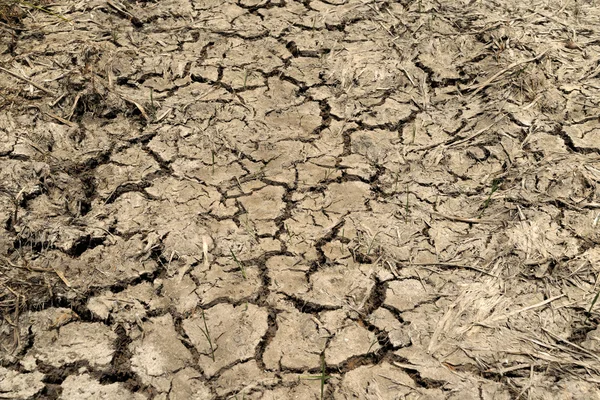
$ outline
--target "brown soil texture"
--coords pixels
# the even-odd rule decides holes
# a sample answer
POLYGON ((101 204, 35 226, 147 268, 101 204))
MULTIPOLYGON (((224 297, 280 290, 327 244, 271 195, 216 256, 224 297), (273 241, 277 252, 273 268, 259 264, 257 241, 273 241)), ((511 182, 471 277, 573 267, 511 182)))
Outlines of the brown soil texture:
POLYGON ((600 399, 600 303, 594 306, 600 264, 600 7, 596 0, 501 1, 491 0, 317 0, 0 1, 0 399, 481 399, 600 399))

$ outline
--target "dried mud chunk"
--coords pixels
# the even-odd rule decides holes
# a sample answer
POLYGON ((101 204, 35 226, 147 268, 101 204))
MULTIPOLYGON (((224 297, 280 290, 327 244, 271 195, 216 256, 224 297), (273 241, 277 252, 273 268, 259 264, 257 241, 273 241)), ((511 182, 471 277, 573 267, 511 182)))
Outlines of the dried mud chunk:
POLYGON ((266 113, 264 119, 267 129, 272 132, 278 132, 278 140, 289 139, 306 139, 311 137, 316 128, 320 126, 322 121, 320 114, 320 108, 317 102, 305 102, 303 104, 286 109, 277 108, 273 110, 266 109, 266 113))
MULTIPOLYGON (((439 201, 437 208, 440 213, 450 216, 456 216, 466 218, 477 218, 483 209, 483 205, 485 204, 485 199, 483 195, 481 195, 481 200, 477 201, 473 201, 464 194, 459 194, 452 197, 446 197, 439 201)), ((456 231, 468 229, 467 223, 461 222, 448 223, 440 222, 441 226, 445 229, 451 229, 447 227, 452 227, 456 231)), ((482 219, 487 213, 491 213, 489 209, 486 209, 482 215, 482 219)), ((489 207, 494 207, 495 203, 491 202, 489 207)), ((448 244, 451 244, 449 239, 444 241, 448 244)), ((486 188, 489 196, 490 188, 486 188)), ((443 242, 444 239, 440 238, 443 242)))
POLYGON ((320 74, 325 70, 322 62, 320 59, 309 57, 299 57, 297 58, 292 58, 289 66, 287 66, 285 70, 287 75, 310 87, 321 82, 320 74))
POLYGON ((512 107, 507 107, 507 111, 509 111, 512 118, 521 125, 525 126, 530 127, 534 124, 539 114, 540 113, 533 109, 525 109, 525 110, 521 107, 516 105, 510 106, 512 107))
MULTIPOLYGON (((0 256, 6 257, 9 253, 9 248, 12 249, 14 244, 13 240, 11 240, 12 238, 5 231, 1 230, 0 229, 1 234, 0 235, 0 256)), ((5 221, 2 220, 2 212, 0 211, 0 225, 2 225, 5 221)), ((0 196, 0 210, 3 210, 2 209, 3 204, 4 206, 0 196)))
MULTIPOLYGON (((262 24, 268 31, 271 37, 275 38, 280 37, 283 32, 289 30, 293 25, 297 23, 298 19, 303 17, 308 11, 301 2, 285 2, 285 7, 275 7, 261 8, 258 10, 258 14, 263 16, 262 24)), ((270 3, 273 4, 272 0, 270 3)))
POLYGON ((397 320, 395 316, 388 310, 384 308, 377 308, 369 317, 369 322, 381 330, 387 332, 391 344, 395 347, 402 347, 410 345, 410 338, 407 331, 404 328, 401 322, 397 320))
POLYGON ((211 214, 219 218, 223 218, 232 217, 239 212, 236 201, 235 199, 228 199, 223 202, 220 202, 214 205, 211 209, 211 214))
POLYGON ((552 166, 552 170, 548 169, 542 170, 536 174, 538 179, 537 185, 537 189, 542 192, 555 199, 563 199, 570 202, 580 202, 582 199, 587 198, 597 191, 592 182, 585 176, 589 174, 589 170, 583 169, 580 164, 576 163, 569 165, 561 163, 552 166))
POLYGON ((579 148, 600 149, 600 128, 597 120, 593 120, 582 124, 573 125, 564 127, 564 131, 571 139, 575 147, 579 148))
POLYGON ((177 82, 181 85, 185 83, 189 83, 189 80, 174 80, 169 77, 153 77, 144 81, 144 87, 149 89, 156 93, 160 93, 169 91, 173 91, 178 87, 177 82))
MULTIPOLYGON (((29 241, 31 244, 43 247, 53 247, 61 250, 66 253, 71 254, 85 249, 86 243, 99 243, 106 237, 106 231, 89 227, 80 227, 71 225, 73 217, 80 214, 81 198, 73 201, 66 196, 61 198, 57 196, 52 198, 44 193, 28 201, 25 213, 22 209, 17 210, 17 222, 14 227, 23 242, 29 241)), ((14 212, 14 204, 7 207, 7 211, 14 212)), ((55 195, 58 191, 53 190, 49 195, 55 195)))
POLYGON ((453 80, 461 78, 453 62, 454 55, 451 50, 446 47, 443 49, 438 49, 435 54, 429 53, 421 53, 418 58, 421 64, 427 69, 433 72, 431 79, 435 82, 442 82, 449 79, 453 80))
POLYGON ((370 108, 360 116, 360 120, 364 123, 371 126, 396 125, 410 117, 416 108, 409 103, 403 103, 388 97, 383 104, 376 106, 370 108))
POLYGON ((73 322, 57 328, 45 331, 40 331, 36 333, 33 347, 28 352, 23 361, 24 365, 29 365, 36 360, 49 364, 55 367, 59 367, 80 361, 87 361, 91 367, 105 367, 110 363, 115 351, 113 344, 117 336, 108 326, 98 323, 73 322))
POLYGON ((597 382, 591 381, 580 380, 576 378, 566 378, 561 380, 557 383, 558 388, 557 392, 561 393, 561 395, 568 394, 573 399, 581 399, 600 400, 600 392, 598 389, 597 382))
POLYGON ((343 328, 336 333, 325 351, 325 362, 329 365, 338 366, 352 357, 364 355, 375 352, 381 348, 374 333, 370 332, 353 321, 349 321, 350 325, 343 328))
MULTIPOLYGON (((517 387, 527 387, 528 396, 532 399, 575 400, 600 400, 600 392, 598 389, 598 385, 593 377, 591 382, 587 382, 577 377, 560 379, 545 375, 533 378, 512 378, 517 387)), ((483 400, 488 400, 484 396, 483 400)))
MULTIPOLYGON (((216 65, 228 68, 238 68, 242 66, 248 68, 249 72, 254 71, 267 74, 272 71, 283 66, 283 57, 288 53, 283 45, 276 40, 268 37, 252 41, 243 40, 241 38, 229 37, 216 41, 214 46, 210 47, 207 52, 207 56, 203 64, 206 65, 216 65)), ((247 24, 248 20, 242 22, 247 24)), ((244 76, 242 71, 242 81, 244 76)))
POLYGON ((342 380, 340 385, 334 393, 333 399, 342 400, 353 398, 360 399, 395 399, 406 398, 409 394, 417 392, 418 394, 417 386, 411 377, 401 369, 392 365, 386 361, 380 364, 373 366, 362 366, 346 373, 342 380))
MULTIPOLYGON (((48 180, 50 184, 48 190, 48 197, 52 203, 64 209, 65 205, 69 213, 76 215, 81 215, 81 203, 86 202, 87 198, 85 191, 84 177, 72 176, 62 172, 54 172, 48 180)), ((40 173, 45 174, 45 172, 40 173)))
POLYGON ((81 375, 70 375, 61 383, 62 393, 59 399, 70 400, 144 400, 148 398, 140 393, 132 393, 123 387, 123 383, 102 384, 87 374, 81 375))
MULTIPOLYGON (((94 129, 94 134, 88 134, 80 128, 70 128, 65 125, 50 122, 40 123, 39 120, 35 127, 31 139, 36 146, 37 157, 40 154, 37 149, 41 149, 44 151, 51 148, 51 154, 53 159, 69 169, 76 164, 82 165, 86 163, 96 161, 103 152, 108 151, 114 139, 110 138, 104 127, 101 129, 94 129)), ((33 149, 31 142, 27 140, 19 140, 15 150, 27 153, 27 147, 33 149)), ((129 128, 130 123, 120 120, 121 124, 125 124, 129 128)))
MULTIPOLYGON (((263 117, 269 112, 273 112, 275 110, 284 111, 300 105, 305 101, 304 97, 298 95, 299 88, 292 83, 282 80, 277 77, 272 77, 267 80, 267 87, 262 87, 252 90, 246 90, 239 95, 245 100, 246 104, 251 105, 256 111, 256 119, 263 117)), ((270 136, 275 133, 264 129, 264 124, 255 125, 258 131, 266 131, 270 136)))
POLYGON ((598 214, 598 211, 574 211, 564 210, 564 217, 562 221, 562 225, 569 228, 571 232, 575 232, 580 238, 584 238, 585 240, 589 240, 595 243, 600 243, 600 233, 594 225, 594 221, 598 214))
POLYGON ((540 101, 538 104, 539 109, 547 116, 551 117, 555 120, 560 122, 564 121, 566 115, 568 111, 566 107, 567 101, 561 91, 554 87, 546 87, 544 91, 539 96, 540 101))
POLYGON ((136 235, 126 240, 119 237, 114 237, 114 245, 101 245, 85 251, 81 257, 77 259, 67 258, 61 254, 54 253, 61 262, 62 267, 56 269, 64 269, 64 274, 74 287, 88 287, 101 283, 107 285, 111 283, 125 281, 137 278, 144 274, 148 274, 154 272, 158 266, 157 262, 150 258, 150 249, 153 245, 148 246, 148 242, 140 235, 136 235))
POLYGON ((267 317, 269 313, 264 309, 251 304, 245 304, 235 307, 229 304, 219 304, 205 311, 205 316, 208 332, 206 332, 203 317, 198 313, 194 316, 183 321, 183 328, 192 343, 200 353, 198 363, 207 377, 212 377, 221 369, 235 362, 248 360, 254 357, 256 347, 268 329, 267 317), (212 350, 206 335, 210 335, 212 344, 212 350))
POLYGON ((175 175, 190 178, 194 178, 208 185, 218 186, 228 183, 237 177, 241 177, 246 174, 242 167, 236 163, 225 165, 218 165, 204 164, 197 160, 178 159, 173 162, 172 167, 175 175))
POLYGON ((303 144, 303 151, 306 155, 306 158, 302 159, 302 164, 309 162, 324 168, 328 168, 335 169, 338 161, 338 157, 343 153, 343 138, 342 133, 343 127, 337 126, 337 124, 334 120, 330 126, 321 131, 320 138, 314 141, 310 144, 303 144))
POLYGON ((41 193, 40 180, 48 177, 50 168, 48 164, 40 162, 31 162, 18 160, 2 159, 0 162, 0 182, 2 182, 2 197, 6 197, 14 199, 19 193, 26 196, 32 196, 41 193))
MULTIPOLYGON (((475 163, 477 161, 473 157, 469 157, 467 153, 460 151, 452 152, 447 153, 446 164, 451 171, 455 174, 461 176, 466 176, 470 169, 475 163)), ((475 180, 478 178, 469 173, 469 179, 475 180)), ((486 170, 486 173, 489 174, 489 171, 486 170)))
POLYGON ((344 169, 344 172, 348 175, 355 175, 360 177, 366 180, 370 180, 375 175, 377 171, 373 163, 371 162, 365 157, 359 154, 350 154, 350 155, 343 157, 340 162, 339 167, 344 169))
POLYGON ((261 281, 260 272, 256 266, 245 266, 243 275, 238 265, 232 260, 223 260, 219 259, 216 263, 212 263, 209 270, 203 271, 196 268, 192 271, 192 275, 200 282, 195 292, 200 299, 201 305, 206 305, 218 299, 226 299, 230 301, 235 302, 256 297, 261 286, 261 281))
POLYGON ((412 310, 406 311, 402 313, 402 317, 407 324, 407 328, 410 339, 414 347, 419 346, 427 348, 430 343, 432 333, 436 330, 439 322, 444 314, 444 310, 434 304, 426 303, 412 310))
POLYGON ((326 343, 326 338, 322 336, 316 324, 311 315, 295 311, 291 312, 284 312, 277 315, 277 331, 274 337, 267 347, 263 356, 263 361, 267 369, 276 371, 282 369, 305 370, 319 368, 321 362, 320 355, 326 343))
POLYGON ((232 101, 232 96, 225 88, 217 87, 208 83, 193 82, 187 86, 181 88, 177 91, 178 95, 165 98, 162 104, 163 108, 169 108, 180 110, 182 106, 182 98, 188 102, 182 111, 186 117, 194 121, 195 129, 192 128, 195 135, 186 135, 180 139, 178 149, 182 156, 184 151, 198 152, 198 148, 194 147, 187 149, 185 143, 181 139, 193 138, 192 143, 197 142, 199 138, 202 143, 207 143, 204 139, 208 139, 203 131, 209 126, 209 120, 218 114, 224 120, 235 119, 227 113, 234 113, 240 118, 248 114, 248 110, 234 104, 222 105, 221 102, 232 101), (218 104, 214 100, 220 100, 218 104))
POLYGON ((301 237, 296 236, 290 237, 282 236, 280 239, 285 241, 287 249, 291 254, 301 256, 307 260, 314 261, 318 259, 319 255, 316 250, 314 245, 315 244, 305 240, 301 237))
POLYGON ((333 97, 328 99, 328 103, 330 106, 330 114, 335 117, 345 120, 353 120, 368 108, 361 105, 358 101, 347 94, 337 94, 333 97))
MULTIPOLYGON (((329 52, 334 49, 340 49, 339 44, 344 41, 345 33, 335 30, 334 31, 326 29, 322 30, 304 29, 300 27, 294 27, 288 26, 285 35, 286 41, 295 43, 297 50, 291 49, 293 56, 299 56, 301 51, 305 55, 317 56, 329 52)), ((304 13, 302 20, 306 25, 311 27, 314 21, 316 25, 320 23, 319 13, 304 13)), ((298 16, 295 16, 292 25, 298 24, 298 16)), ((344 69, 347 69, 348 66, 353 64, 346 64, 344 69)), ((349 43, 344 43, 344 50, 349 43)), ((344 65, 340 61, 339 66, 344 65)), ((334 71, 340 71, 339 68, 334 71)))
POLYGON ((171 374, 185 367, 192 359, 192 355, 179 340, 173 324, 173 320, 170 314, 163 315, 165 316, 153 318, 143 324, 144 336, 140 339, 136 340, 128 346, 132 353, 131 363, 133 371, 138 374, 144 383, 152 385, 162 392, 168 391, 170 387, 172 378, 171 374))
POLYGON ((434 245, 436 252, 440 259, 453 259, 456 254, 461 254, 461 257, 464 261, 471 253, 478 252, 479 248, 482 247, 479 243, 465 243, 469 233, 468 225, 461 223, 442 221, 435 221, 431 226, 429 233, 430 240, 434 245))
POLYGON ((598 352, 600 349, 600 328, 595 329, 595 330, 588 332, 586 336, 586 340, 581 343, 581 346, 593 352, 598 352))
POLYGON ((478 384, 477 380, 467 376, 459 376, 450 368, 444 363, 432 356, 428 354, 426 350, 419 346, 410 346, 398 350, 394 353, 407 361, 404 366, 419 372, 420 377, 425 380, 438 381, 444 381, 446 385, 455 389, 463 389, 467 387, 476 388, 478 384))
POLYGON ((334 166, 322 166, 312 162, 308 162, 299 165, 296 167, 298 172, 298 189, 300 190, 309 188, 325 182, 329 180, 337 180, 341 175, 341 171, 334 166))
POLYGON ((208 227, 215 246, 214 250, 210 253, 216 256, 221 256, 233 259, 231 252, 233 251, 239 261, 244 261, 259 257, 264 253, 263 249, 257 245, 257 241, 253 232, 249 232, 245 227, 238 227, 232 219, 218 221, 212 221, 208 223, 208 227))
POLYGON ((122 195, 113 203, 108 206, 108 211, 115 221, 114 223, 117 233, 125 235, 138 233, 140 231, 148 228, 149 223, 148 218, 150 211, 151 201, 145 198, 144 195, 138 192, 130 192, 122 195))
MULTIPOLYGON (((344 34, 345 32, 344 42, 371 41, 380 45, 385 44, 386 47, 389 43, 389 31, 382 29, 372 29, 372 22, 361 17, 360 17, 353 20, 351 23, 344 26, 344 34)), ((393 51, 390 46, 390 51, 393 51)))
POLYGON ((31 373, 22 373, 4 368, 0 366, 0 398, 7 399, 22 399, 31 398, 39 393, 45 386, 43 381, 44 375, 40 372, 36 371, 31 373))
POLYGON ((61 250, 65 253, 70 254, 77 254, 82 251, 87 251, 88 246, 92 246, 96 243, 101 243, 107 238, 107 234, 104 230, 91 228, 83 229, 76 227, 65 226, 67 227, 63 227, 57 228, 57 233, 54 239, 53 243, 56 248, 61 250))
POLYGON ((460 125, 454 126, 453 124, 462 120, 457 114, 453 114, 454 110, 451 112, 445 111, 451 114, 446 116, 437 114, 432 115, 421 113, 417 114, 414 121, 404 124, 401 136, 402 142, 408 145, 421 146, 429 146, 435 143, 443 143, 453 138, 448 133, 460 128, 460 125))
POLYGON ((300 210, 324 211, 339 214, 346 214, 351 212, 366 211, 365 202, 371 197, 370 186, 366 183, 353 181, 329 184, 327 190, 324 195, 317 193, 310 193, 306 194, 299 205, 300 210))
POLYGON ((105 200, 117 195, 118 189, 126 187, 126 185, 139 185, 149 175, 159 170, 160 168, 157 162, 143 151, 140 146, 134 146, 114 155, 111 159, 112 163, 101 165, 96 169, 96 186, 97 192, 101 199, 105 200))
POLYGON ((256 87, 265 85, 265 80, 261 73, 248 68, 233 67, 231 68, 227 68, 223 71, 223 75, 220 81, 224 84, 228 85, 234 90, 244 90, 248 87, 256 87))
MULTIPOLYGON (((187 206, 171 207, 171 209, 164 207, 165 215, 164 219, 156 222, 161 224, 155 228, 157 233, 162 237, 163 253, 170 255, 177 255, 183 262, 192 263, 203 260, 203 246, 206 242, 209 251, 213 251, 214 243, 208 230, 201 219, 192 215, 193 209, 187 206)), ((164 202, 165 207, 169 202, 164 202)))
MULTIPOLYGON (((184 204, 191 208, 197 213, 207 212, 221 197, 219 193, 215 188, 207 186, 191 180, 182 180, 170 176, 156 179, 151 183, 153 184, 144 190, 155 198, 168 201, 165 206, 176 204, 184 204)), ((183 208, 181 214, 187 214, 190 210, 183 208)))
POLYGON ((392 132, 384 130, 375 130, 371 131, 359 131, 352 134, 352 152, 358 154, 365 156, 370 162, 378 164, 393 161, 397 161, 396 159, 398 151, 396 143, 399 140, 397 132, 392 132))
MULTIPOLYGON (((198 65, 198 63, 194 63, 190 69, 190 73, 192 78, 196 79, 200 78, 203 80, 214 81, 218 81, 219 71, 219 67, 207 65, 198 65)), ((184 49, 188 48, 187 43, 183 45, 184 49)), ((202 46, 196 51, 201 51, 202 46)), ((204 42, 203 45, 207 45, 204 42)), ((194 46, 188 46, 193 48, 194 46)))
POLYGON ((141 15, 145 19, 156 19, 159 17, 182 17, 189 18, 193 11, 192 2, 189 0, 169 0, 158 3, 144 3, 144 7, 135 8, 135 15, 141 15))
POLYGON ((240 4, 247 8, 257 7, 262 7, 266 5, 271 2, 268 0, 240 0, 240 4))
POLYGON ((273 143, 266 139, 262 140, 257 138, 253 140, 252 148, 248 149, 253 159, 263 162, 258 164, 253 173, 257 176, 263 175, 270 179, 274 179, 280 182, 291 183, 294 181, 294 165, 300 161, 306 160, 307 154, 307 146, 302 142, 295 140, 290 140, 280 141, 273 143))
POLYGON ((369 266, 356 264, 348 264, 322 268, 310 276, 310 285, 311 289, 309 292, 299 295, 302 299, 324 306, 337 307, 341 307, 346 304, 350 304, 354 307, 362 308, 372 289, 375 283, 368 277, 372 272, 368 270, 369 266))
POLYGON ((260 220, 264 219, 271 220, 278 217, 285 206, 285 204, 282 199, 285 193, 285 188, 273 186, 269 186, 253 193, 249 196, 243 197, 239 199, 242 204, 248 213, 251 220, 260 220))
POLYGON ((263 254, 269 253, 278 252, 278 253, 282 251, 282 242, 278 239, 270 238, 266 237, 268 238, 263 238, 259 239, 259 248, 262 250, 263 254))
POLYGON ((164 281, 161 294, 168 298, 168 304, 174 305, 178 313, 184 314, 193 310, 197 305, 199 301, 198 297, 194 291, 196 290, 196 285, 189 276, 178 276, 164 281))
POLYGON ((15 122, 12 118, 11 113, 5 112, 0 113, 0 156, 4 156, 9 154, 13 149, 17 142, 17 138, 16 131, 17 126, 15 122))
POLYGON ((525 149, 533 151, 540 151, 544 153, 544 155, 548 156, 552 154, 565 154, 569 152, 569 151, 563 139, 558 136, 542 132, 533 132, 529 138, 526 142, 525 149))
POLYGON ((298 152, 298 142, 277 143, 278 151, 282 151, 281 155, 274 159, 268 162, 262 172, 264 173, 264 177, 275 182, 283 183, 292 186, 295 180, 296 172, 294 167, 298 159, 302 154, 302 151, 298 152))
MULTIPOLYGON (((315 244, 319 239, 330 233, 332 228, 340 222, 339 217, 334 215, 330 216, 321 211, 306 210, 294 210, 291 218, 284 221, 285 234, 280 239, 285 240, 288 251, 302 256, 307 260, 315 260, 317 255, 315 244)), ((306 195, 296 193, 297 197, 291 200, 296 201, 303 199, 302 203, 303 207, 312 206, 316 202, 321 200, 321 196, 310 193, 306 195)))
POLYGON ((271 386, 277 383, 277 379, 274 374, 267 372, 263 372, 258 366, 256 360, 252 360, 245 363, 238 364, 223 372, 216 381, 214 387, 219 396, 230 395, 237 392, 238 398, 240 393, 252 391, 262 386, 271 386))
POLYGON ((276 256, 270 258, 266 263, 267 270, 271 281, 270 289, 279 292, 284 293, 290 296, 296 296, 309 290, 306 274, 311 267, 304 262, 302 262, 302 258, 289 257, 283 256, 276 256))
POLYGON ((267 33, 262 25, 262 21, 260 17, 256 15, 250 14, 245 14, 237 18, 233 22, 233 28, 240 37, 250 39, 254 39, 263 36, 267 33))
MULTIPOLYGON (((370 40, 349 43, 344 41, 343 51, 338 51, 335 57, 327 57, 328 64, 326 68, 333 73, 327 75, 327 83, 336 83, 340 86, 340 90, 349 95, 354 108, 361 110, 380 102, 382 95, 380 89, 386 87, 402 87, 407 78, 398 71, 398 60, 389 56, 390 50, 376 44, 370 40), (375 101, 364 107, 365 101, 370 98, 375 101)), ((348 114, 338 114, 342 118, 353 116, 348 114)), ((333 34, 328 37, 333 38, 333 34)))
POLYGON ((502 387, 502 384, 497 382, 485 382, 480 384, 480 400, 510 400, 512 397, 510 392, 506 388, 502 387))
POLYGON ((208 387, 201 381, 202 375, 192 368, 185 368, 174 375, 170 392, 169 393, 169 400, 208 399, 212 399, 213 397, 208 387))
POLYGON ((31 326, 31 332, 35 334, 39 332, 54 330, 56 330, 60 327, 70 322, 79 320, 79 316, 72 310, 68 308, 48 308, 38 312, 34 312, 21 315, 21 320, 26 324, 31 326))
POLYGON ((174 161, 174 160, 178 154, 178 150, 177 146, 179 138, 189 134, 190 129, 185 127, 165 125, 160 127, 157 132, 157 133, 148 144, 149 149, 160 157, 163 161, 170 162, 174 161))
POLYGON ((325 311, 321 312, 318 316, 320 323, 320 327, 323 332, 328 332, 330 337, 332 332, 339 331, 343 329, 348 323, 348 311, 341 309, 335 309, 337 310, 325 311))
POLYGON ((352 21, 362 18, 366 18, 374 12, 367 4, 359 3, 347 2, 343 0, 331 1, 322 1, 316 0, 310 2, 310 7, 319 13, 319 19, 322 19, 326 25, 350 25, 352 21))
POLYGON ((278 227, 274 220, 271 219, 255 221, 250 221, 247 214, 240 216, 240 221, 245 230, 250 234, 255 237, 267 235, 270 236, 275 236, 279 228, 278 227))
POLYGON ((284 376, 285 382, 285 387, 280 387, 269 390, 253 392, 245 396, 245 399, 249 400, 278 399, 295 400, 320 399, 320 385, 318 381, 304 380, 299 380, 297 375, 292 376, 284 376))
POLYGON ((413 309, 422 303, 432 299, 433 298, 432 293, 433 288, 428 287, 418 280, 414 279, 407 279, 399 281, 390 282, 386 293, 384 304, 395 308, 400 311, 405 311, 413 309))
POLYGON ((332 202, 325 208, 329 212, 344 214, 349 212, 366 210, 365 202, 371 197, 370 186, 367 184, 360 182, 344 182, 339 184, 335 183, 328 186, 328 191, 326 197, 332 202))
POLYGON ((146 316, 148 311, 154 311, 158 308, 164 308, 167 306, 160 304, 161 299, 157 298, 154 287, 148 282, 144 282, 140 284, 127 287, 125 290, 115 294, 108 290, 103 292, 98 296, 88 298, 87 307, 94 316, 103 319, 107 319, 110 315, 112 323, 129 323, 136 324, 138 320, 146 316))
MULTIPOLYGON (((348 246, 339 240, 333 240, 326 243, 322 247, 323 254, 327 257, 328 260, 334 261, 338 264, 350 264, 351 262, 352 254, 348 246)), ((344 230, 344 236, 347 236, 344 229, 342 226, 342 230, 344 230)), ((343 232, 339 232, 340 236, 343 232)))
POLYGON ((106 321, 111 312, 114 307, 114 300, 107 298, 113 293, 109 292, 100 296, 92 297, 88 299, 87 306, 88 310, 96 317, 106 321))
POLYGON ((241 184, 236 183, 230 186, 230 191, 226 194, 229 196, 233 196, 237 197, 241 195, 249 195, 253 192, 255 192, 268 186, 270 186, 257 179, 262 175, 259 172, 256 176, 251 175, 244 178, 245 182, 240 182, 241 184))

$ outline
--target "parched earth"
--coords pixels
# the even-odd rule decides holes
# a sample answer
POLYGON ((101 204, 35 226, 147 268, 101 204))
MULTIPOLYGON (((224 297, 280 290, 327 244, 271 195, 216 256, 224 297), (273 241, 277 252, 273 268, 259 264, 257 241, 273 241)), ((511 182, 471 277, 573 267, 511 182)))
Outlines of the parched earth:
POLYGON ((600 9, 595 0, 503 1, 279 0, 49 1, 1 1, 0 11, 0 398, 7 399, 560 399, 600 399, 600 303, 594 307, 600 263, 600 9))

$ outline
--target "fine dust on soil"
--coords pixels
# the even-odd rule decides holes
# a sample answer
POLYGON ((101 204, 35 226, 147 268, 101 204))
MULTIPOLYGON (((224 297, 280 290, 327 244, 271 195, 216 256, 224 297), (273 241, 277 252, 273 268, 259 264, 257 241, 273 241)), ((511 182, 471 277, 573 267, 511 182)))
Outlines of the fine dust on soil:
POLYGON ((595 0, 502 1, 280 0, 50 1, 18 2, 2 0, 0 8, 0 397, 14 399, 512 399, 600 399, 600 312, 590 309, 600 268, 600 12, 595 0), (328 377, 322 395, 319 377, 323 368, 328 377))

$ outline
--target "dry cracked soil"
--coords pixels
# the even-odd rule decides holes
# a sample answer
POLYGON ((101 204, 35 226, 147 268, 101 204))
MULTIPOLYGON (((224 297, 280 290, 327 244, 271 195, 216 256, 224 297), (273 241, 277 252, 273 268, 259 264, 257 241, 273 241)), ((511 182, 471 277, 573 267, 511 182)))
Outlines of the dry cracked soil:
POLYGON ((600 4, 595 0, 309 0, 19 1, 0 0, 0 399, 338 399, 586 399, 600 399, 600 313, 594 303, 600 266, 600 4))

